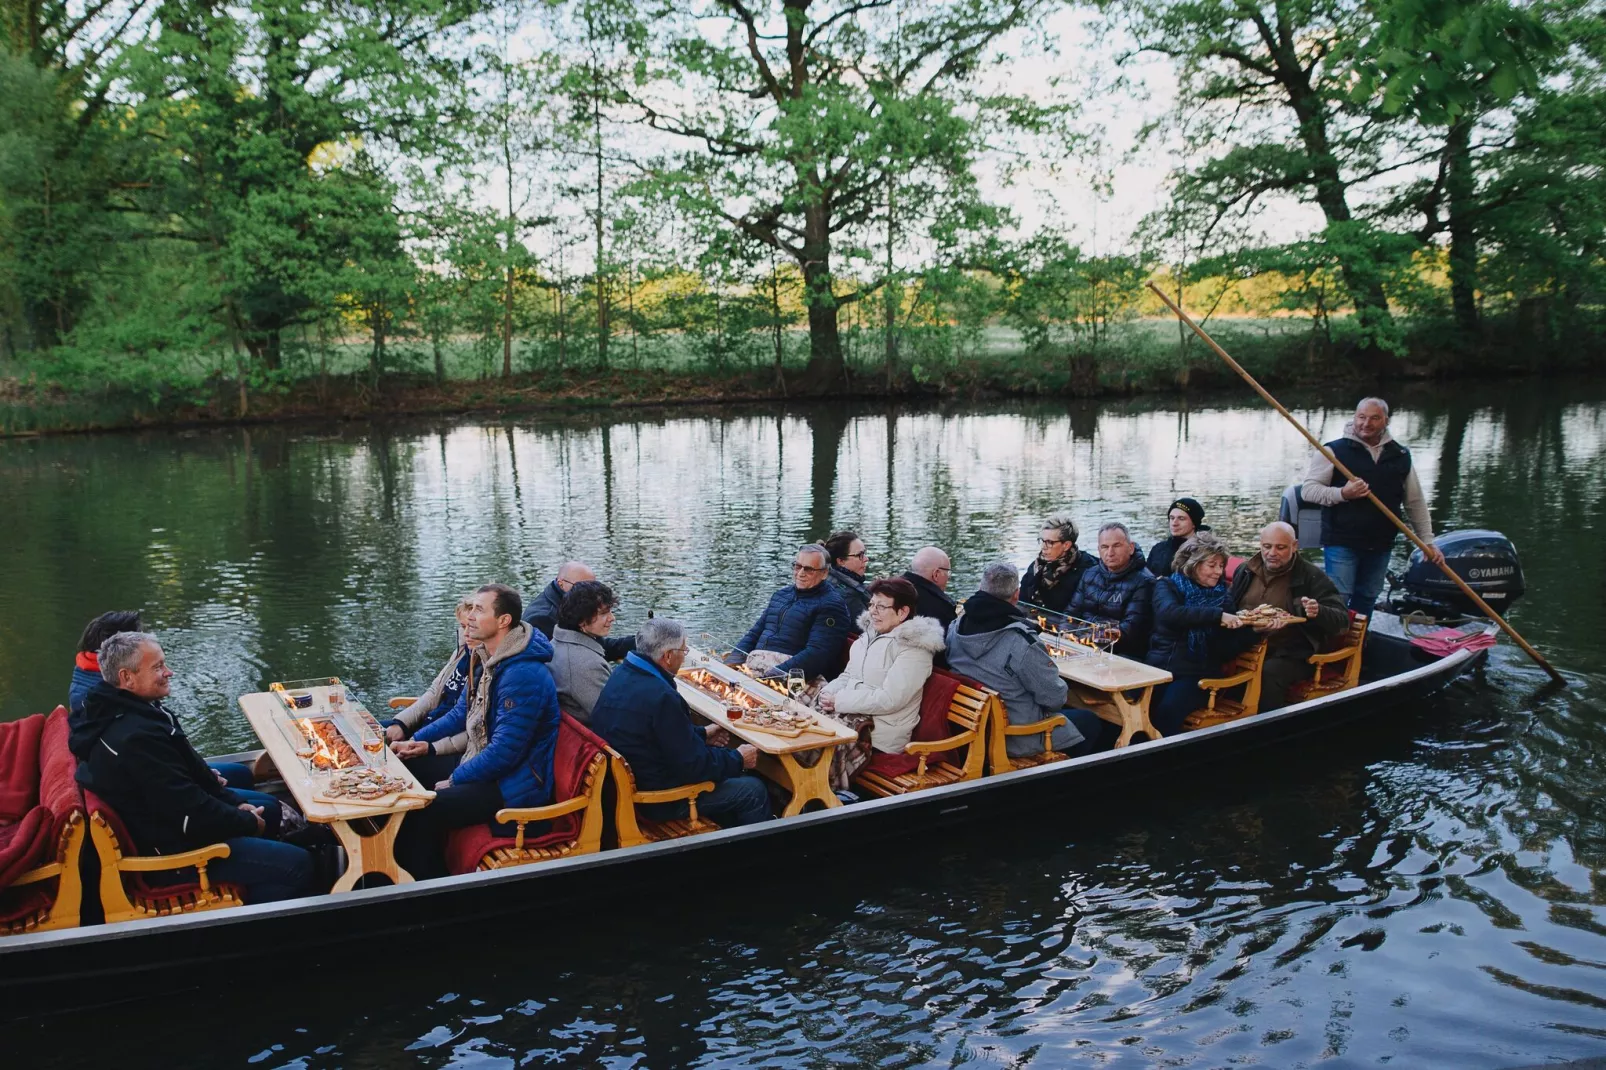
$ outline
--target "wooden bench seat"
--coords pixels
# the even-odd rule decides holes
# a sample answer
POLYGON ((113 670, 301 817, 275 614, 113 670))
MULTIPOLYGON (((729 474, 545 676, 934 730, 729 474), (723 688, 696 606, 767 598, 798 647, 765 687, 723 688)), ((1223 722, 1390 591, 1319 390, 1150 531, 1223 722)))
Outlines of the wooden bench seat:
POLYGON ((716 785, 710 781, 651 791, 638 791, 633 773, 627 761, 617 751, 605 747, 610 762, 615 799, 614 833, 619 847, 624 848, 679 838, 718 830, 722 826, 698 814, 696 796, 713 791, 716 785), (688 803, 688 817, 663 820, 653 819, 638 813, 638 806, 683 801, 688 803))
MULTIPOLYGON (((0 889, 0 936, 77 927, 81 921, 83 885, 80 867, 85 834, 84 797, 75 779, 77 761, 68 748, 68 711, 59 705, 48 717, 33 715, 43 720, 32 756, 37 763, 37 804, 15 824, 8 826, 7 846, 15 849, 0 867, 0 873, 14 874, 0 889)), ((22 721, 6 726, 19 734, 26 732, 22 721)))
POLYGON ((1209 693, 1206 706, 1191 713, 1183 720, 1184 730, 1198 729, 1257 714, 1261 700, 1262 674, 1268 643, 1263 639, 1225 665, 1223 677, 1200 679, 1198 686, 1209 693), (1239 699, 1221 697, 1220 692, 1238 687, 1244 688, 1239 699))
POLYGON ((854 778, 854 786, 869 795, 887 797, 980 778, 984 774, 988 721, 997 703, 997 695, 968 679, 937 668, 926 682, 922 694, 920 722, 903 754, 876 753, 854 778))
POLYGON ((1345 635, 1338 638, 1333 649, 1311 655, 1307 660, 1314 668, 1313 680, 1298 682, 1289 688, 1289 702, 1301 702, 1354 688, 1359 684, 1362 658, 1369 617, 1350 610, 1349 627, 1345 635), (1324 678, 1324 669, 1330 670, 1324 678))
POLYGON ((91 790, 84 791, 89 815, 90 836, 100 863, 99 889, 105 920, 109 923, 227 908, 244 905, 242 890, 236 885, 211 881, 207 869, 208 862, 228 857, 231 849, 223 842, 177 854, 145 856, 125 853, 125 849, 134 850, 134 841, 117 812, 91 790), (153 883, 147 873, 170 873, 193 868, 195 877, 178 876, 173 883, 153 883))

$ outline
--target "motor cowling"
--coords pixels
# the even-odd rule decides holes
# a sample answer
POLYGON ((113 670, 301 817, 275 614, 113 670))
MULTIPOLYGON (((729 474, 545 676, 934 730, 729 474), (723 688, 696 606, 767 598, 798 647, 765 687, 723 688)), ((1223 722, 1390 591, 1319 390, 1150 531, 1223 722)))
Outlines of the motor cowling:
MULTIPOLYGON (((1525 579, 1517 551, 1509 539, 1498 531, 1475 529, 1447 533, 1437 538, 1434 544, 1445 554, 1446 564, 1499 613, 1503 613, 1525 593, 1525 579)), ((1420 550, 1413 550, 1402 576, 1390 576, 1391 601, 1399 611, 1418 610, 1439 616, 1482 615, 1476 604, 1461 591, 1439 567, 1428 561, 1420 550)))

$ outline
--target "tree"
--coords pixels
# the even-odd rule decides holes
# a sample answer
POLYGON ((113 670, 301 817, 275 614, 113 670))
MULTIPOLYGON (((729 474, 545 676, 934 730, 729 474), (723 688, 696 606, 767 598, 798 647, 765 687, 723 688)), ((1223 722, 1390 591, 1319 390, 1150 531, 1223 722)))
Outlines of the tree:
POLYGON ((846 381, 838 318, 841 309, 881 290, 889 273, 872 265, 854 237, 886 211, 889 174, 902 186, 924 181, 939 241, 966 225, 980 229, 998 217, 982 202, 974 182, 974 161, 984 149, 1014 132, 1037 133, 1050 126, 1063 109, 979 89, 976 78, 996 44, 1029 47, 1032 29, 1051 7, 1043 0, 702 0, 688 5, 661 5, 648 16, 646 41, 653 63, 617 87, 638 122, 677 138, 678 148, 659 162, 659 173, 639 189, 670 197, 686 212, 708 217, 791 260, 804 278, 811 354, 800 387, 821 392, 846 381), (848 284, 844 261, 859 261, 865 281, 848 284))

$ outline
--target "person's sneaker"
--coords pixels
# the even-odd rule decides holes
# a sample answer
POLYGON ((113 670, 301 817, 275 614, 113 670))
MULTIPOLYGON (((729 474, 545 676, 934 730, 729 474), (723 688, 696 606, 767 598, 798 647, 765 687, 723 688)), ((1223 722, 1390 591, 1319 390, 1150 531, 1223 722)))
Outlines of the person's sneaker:
POLYGON ((856 794, 850 791, 843 790, 834 792, 837 799, 845 805, 851 805, 860 801, 860 797, 856 794))

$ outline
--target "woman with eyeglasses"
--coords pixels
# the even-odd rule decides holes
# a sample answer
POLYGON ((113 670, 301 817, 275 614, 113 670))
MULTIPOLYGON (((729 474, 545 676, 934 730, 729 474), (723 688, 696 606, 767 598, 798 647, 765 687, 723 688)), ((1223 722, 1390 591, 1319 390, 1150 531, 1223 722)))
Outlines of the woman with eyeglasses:
POLYGON ((1020 601, 1065 614, 1084 572, 1098 563, 1089 552, 1077 550, 1078 529, 1071 517, 1061 514, 1049 517, 1041 527, 1039 556, 1027 569, 1020 582, 1020 601))
POLYGON ((823 543, 832 559, 828 581, 841 597, 848 608, 850 622, 857 622, 869 606, 870 596, 864 581, 868 564, 868 556, 865 544, 854 531, 844 530, 832 534, 823 543))

